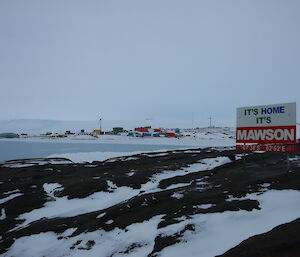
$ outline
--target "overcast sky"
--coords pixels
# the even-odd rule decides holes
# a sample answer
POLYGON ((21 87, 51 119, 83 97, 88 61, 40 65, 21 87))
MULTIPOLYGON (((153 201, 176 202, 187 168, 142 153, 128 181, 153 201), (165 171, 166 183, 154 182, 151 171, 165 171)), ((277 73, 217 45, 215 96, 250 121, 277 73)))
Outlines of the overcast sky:
MULTIPOLYGON (((235 0, 179 1, 175 0, 137 1, 64 0, 34 1, 0 0, 0 119, 33 118, 71 120, 94 120, 100 115, 106 119, 136 120, 150 118, 157 120, 207 120, 211 114, 215 120, 231 121, 235 122, 236 107, 251 105, 296 102, 300 97, 300 0, 235 0)), ((298 103, 298 118, 300 112, 298 103)))

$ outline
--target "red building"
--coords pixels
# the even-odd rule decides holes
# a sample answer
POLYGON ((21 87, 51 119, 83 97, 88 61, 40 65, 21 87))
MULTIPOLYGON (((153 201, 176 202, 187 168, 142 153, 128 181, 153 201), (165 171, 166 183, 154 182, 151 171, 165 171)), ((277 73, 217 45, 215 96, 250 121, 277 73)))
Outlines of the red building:
POLYGON ((145 127, 139 127, 134 129, 135 131, 144 132, 149 132, 149 129, 145 127))
POLYGON ((177 134, 172 132, 169 132, 165 133, 165 136, 168 137, 176 137, 177 135, 177 134))

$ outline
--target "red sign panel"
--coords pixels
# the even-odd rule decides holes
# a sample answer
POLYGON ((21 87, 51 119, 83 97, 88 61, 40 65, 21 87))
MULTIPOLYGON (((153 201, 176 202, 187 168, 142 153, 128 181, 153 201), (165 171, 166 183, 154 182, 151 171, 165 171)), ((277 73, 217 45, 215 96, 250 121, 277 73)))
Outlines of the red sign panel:
POLYGON ((278 145, 274 144, 276 145, 236 145, 236 150, 241 151, 260 151, 277 152, 297 152, 297 146, 295 145, 278 145))
POLYGON ((249 143, 270 144, 274 143, 281 144, 295 144, 296 142, 296 126, 272 126, 268 127, 237 127, 236 132, 236 142, 239 143, 249 143))

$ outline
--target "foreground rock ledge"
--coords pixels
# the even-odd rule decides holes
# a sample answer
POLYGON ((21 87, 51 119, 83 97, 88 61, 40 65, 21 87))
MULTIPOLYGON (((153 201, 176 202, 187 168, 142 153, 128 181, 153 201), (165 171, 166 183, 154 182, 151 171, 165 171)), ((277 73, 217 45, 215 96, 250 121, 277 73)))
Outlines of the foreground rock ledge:
MULTIPOLYGON (((0 192, 2 217, 0 221, 0 253, 6 253, 18 238, 38 234, 44 232, 55 232, 58 240, 64 238, 63 233, 71 228, 76 228, 67 238, 71 238, 85 233, 102 230, 108 232, 118 228, 124 231, 131 225, 149 220, 154 217, 161 215, 161 220, 157 225, 157 229, 161 229, 173 224, 178 224, 183 219, 189 219, 194 215, 202 213, 221 213, 225 211, 246 211, 259 210, 259 202, 255 200, 243 199, 248 193, 262 192, 273 189, 280 190, 289 189, 300 190, 300 163, 298 154, 291 163, 292 172, 287 172, 285 164, 286 156, 281 153, 256 153, 247 155, 247 170, 243 169, 242 161, 239 154, 233 150, 209 148, 205 149, 179 150, 162 153, 141 154, 128 157, 115 158, 108 161, 79 164, 74 163, 66 164, 51 164, 37 165, 15 168, 0 166, 0 192), (74 199, 87 199, 99 191, 114 196, 122 186, 131 189, 130 197, 109 204, 104 208, 98 208, 93 206, 85 211, 74 211, 75 215, 52 215, 52 217, 42 217, 25 225, 26 220, 22 218, 24 214, 43 207, 65 197, 66 201, 74 199), (166 173, 175 175, 160 176, 166 173), (223 163, 217 164, 225 160, 229 160, 223 163), (49 191, 46 185, 50 185, 49 191), (56 183, 60 186, 55 188, 56 183)), ((299 219, 291 223, 280 226, 265 234, 250 238, 221 256, 227 257, 232 256, 300 256, 300 245, 296 235, 299 235, 299 219)), ((169 235, 158 234, 153 241, 153 248, 147 256, 159 256, 160 252, 172 245, 184 241, 183 235, 189 231, 193 232, 196 228, 192 221, 183 228, 169 235)), ((97 242, 90 240, 83 247, 79 241, 69 246, 70 251, 78 250, 91 250, 97 242)), ((121 251, 110 254, 128 254, 145 245, 136 242, 130 244, 121 251)))

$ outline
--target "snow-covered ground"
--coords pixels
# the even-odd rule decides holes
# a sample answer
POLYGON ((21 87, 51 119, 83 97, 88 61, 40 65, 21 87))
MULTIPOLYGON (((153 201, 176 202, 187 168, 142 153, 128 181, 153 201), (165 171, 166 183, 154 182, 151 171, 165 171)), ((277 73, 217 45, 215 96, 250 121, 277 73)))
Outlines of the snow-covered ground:
POLYGON ((28 137, 30 138, 0 139, 0 161, 4 161, 13 159, 32 158, 55 157, 65 157, 77 162, 98 160, 99 161, 109 158, 118 156, 150 151, 158 151, 180 149, 198 147, 198 148, 228 146, 235 146, 235 139, 231 137, 233 134, 225 134, 218 130, 212 131, 203 130, 193 135, 180 138, 170 138, 162 137, 158 138, 152 137, 130 137, 125 134, 121 135, 101 135, 100 138, 84 135, 69 136, 68 138, 28 137))
POLYGON ((0 143, 2 141, 14 142, 12 141, 23 142, 36 142, 59 143, 74 143, 97 144, 120 144, 155 145, 163 145, 186 146, 204 147, 217 146, 229 146, 235 144, 235 138, 229 138, 230 135, 225 135, 221 133, 197 133, 193 136, 183 137, 178 139, 176 138, 171 138, 161 137, 157 138, 153 137, 130 137, 124 134, 122 135, 101 135, 99 139, 91 136, 82 135, 70 136, 67 138, 57 138, 39 137, 41 136, 25 138, 4 139, 0 139, 0 143))
MULTIPOLYGON (((188 173, 198 172, 202 170, 210 170, 218 166, 231 162, 228 157, 220 157, 216 158, 209 158, 201 160, 201 163, 195 163, 184 169, 185 170, 166 171, 152 177, 150 182, 142 185, 141 189, 134 189, 125 186, 121 187, 116 187, 110 180, 108 183, 113 192, 97 192, 83 199, 68 199, 68 197, 55 197, 53 192, 63 190, 63 188, 59 183, 44 184, 44 191, 55 201, 50 201, 43 207, 21 215, 18 219, 23 219, 26 221, 19 227, 23 227, 36 220, 43 218, 68 217, 76 216, 85 213, 95 211, 107 208, 138 195, 142 190, 144 195, 145 194, 161 191, 163 190, 158 187, 160 181, 177 176, 181 176, 188 173)), ((182 186, 182 183, 165 189, 166 190, 182 186)), ((16 197, 22 195, 18 193, 11 196, 16 197)), ((200 180, 198 184, 203 184, 200 180)))
MULTIPOLYGON (((89 256, 93 257, 120 256, 141 257, 146 256, 153 251, 155 240, 158 236, 167 237, 183 231, 179 242, 163 249, 158 256, 165 257, 197 256, 210 257, 221 254, 225 252, 251 236, 269 231, 276 226, 293 220, 300 217, 300 192, 296 190, 268 190, 270 184, 264 183, 260 192, 250 193, 242 198, 228 196, 226 201, 255 200, 259 202, 259 209, 205 213, 181 217, 178 223, 161 227, 157 225, 164 220, 164 215, 157 215, 148 220, 134 223, 123 229, 117 227, 109 231, 101 229, 91 232, 87 232, 71 237, 78 227, 72 227, 57 235, 53 232, 46 232, 18 238, 10 248, 3 256, 52 256, 89 256), (193 226, 193 230, 184 230, 188 226, 193 226), (128 247, 135 245, 132 249, 128 252, 128 247)), ((165 192, 172 189, 177 189, 170 197, 179 200, 184 198, 184 190, 180 189, 191 185, 192 182, 180 183, 174 183, 163 189, 159 187, 160 182, 167 179, 196 172, 206 171, 231 162, 228 157, 216 157, 212 158, 205 158, 198 162, 189 165, 183 169, 163 171, 152 176, 148 183, 142 184, 140 189, 135 189, 128 186, 116 186, 112 181, 108 180, 109 192, 102 191, 96 192, 84 198, 74 198, 70 199, 66 196, 60 197, 58 193, 64 190, 63 184, 55 183, 43 183, 43 189, 49 199, 43 207, 21 214, 18 218, 22 222, 10 231, 16 231, 29 226, 33 222, 38 220, 65 217, 71 217, 96 211, 101 211, 96 219, 106 218, 106 209, 135 197, 152 193, 165 192)), ((86 137, 75 136, 67 138, 43 138, 39 137, 1 140, 3 142, 21 142, 32 146, 44 143, 49 146, 54 143, 71 146, 77 143, 82 146, 91 145, 108 145, 121 146, 143 146, 147 145, 156 146, 162 150, 171 150, 183 148, 228 147, 235 146, 235 140, 229 136, 222 133, 202 131, 195 134, 195 137, 171 138, 131 138, 123 135, 119 136, 105 135, 98 139, 86 137)), ((80 146, 78 151, 52 154, 44 157, 60 157, 67 158, 75 162, 91 162, 95 160, 101 161, 120 156, 125 156, 117 160, 135 160, 134 154, 143 153, 149 157, 165 157, 167 153, 154 153, 150 151, 100 151, 80 152, 80 146)), ((23 195, 19 190, 4 192, 5 197, 1 199, 0 205, 23 195)), ((194 183, 201 191, 210 190, 213 186, 201 179, 197 179, 194 183)), ((214 208, 215 203, 207 203, 195 206, 195 208, 206 210, 214 208)), ((5 222, 7 215, 5 208, 0 209, 0 220, 5 222)), ((104 222, 108 225, 114 224, 115 220, 111 218, 104 222)), ((199 150, 190 149, 185 152, 198 154, 199 150)), ((131 171, 126 175, 133 176, 135 171, 131 171)), ((95 165, 85 164, 87 168, 95 165)), ((101 179, 95 175, 94 180, 101 179)), ((299 161, 295 158, 290 161, 299 161)), ((114 162, 115 158, 108 161, 114 162)))
MULTIPOLYGON (((42 233, 35 235, 27 236, 17 239, 5 256, 89 256, 93 257, 120 256, 140 257, 148 255, 153 250, 155 238, 159 235, 167 236, 183 230, 188 225, 193 224, 194 230, 184 232, 180 242, 162 250, 159 256, 164 257, 180 257, 184 256, 195 257, 212 257, 225 252, 251 236, 269 231, 276 226, 293 220, 299 217, 300 209, 300 192, 295 190, 270 190, 261 193, 248 194, 244 199, 259 200, 259 210, 245 211, 227 211, 219 213, 196 214, 175 224, 158 229, 157 225, 162 219, 163 215, 159 215, 148 220, 130 225, 124 230, 117 228, 111 231, 100 230, 81 234, 74 237, 69 237, 76 229, 76 227, 68 229, 64 233, 57 235, 52 232, 42 233), (138 245, 129 255, 125 253, 128 246, 133 244, 138 245), (88 251, 89 242, 96 242, 88 251), (70 250, 71 245, 76 246, 70 250)), ((67 206, 64 200, 64 204, 52 209, 59 212, 54 215, 49 209, 50 205, 44 207, 43 215, 35 215, 36 211, 23 215, 27 222, 43 217, 65 215, 67 206)), ((135 195, 134 190, 117 188, 112 195, 107 194, 103 199, 108 203, 112 204, 135 195)), ((75 205, 77 210, 81 208, 87 212, 87 205, 99 208, 97 197, 89 197, 89 199, 76 199, 75 205)), ((45 184, 44 189, 53 197, 53 190, 60 190, 60 185, 45 184)), ((209 209, 212 205, 207 204, 202 208, 209 209)), ((109 220, 106 224, 112 224, 115 220, 109 220)), ((58 206, 59 197, 53 204, 58 206)), ((98 218, 102 218, 106 213, 102 213, 98 218)), ((79 214, 73 210, 72 215, 79 214)))
POLYGON ((295 190, 271 190, 261 194, 249 194, 243 199, 250 199, 259 201, 260 210, 253 210, 249 212, 242 210, 233 212, 229 211, 220 213, 202 214, 195 215, 190 219, 185 220, 178 224, 168 226, 160 232, 166 235, 172 231, 180 231, 186 225, 191 223, 196 224, 195 231, 186 232, 183 237, 184 243, 179 243, 164 249, 161 253, 160 257, 178 257, 185 256, 194 257, 192 256, 210 257, 221 254, 230 249, 251 236, 269 231, 276 226, 293 220, 299 217, 300 209, 300 192, 295 190))
MULTIPOLYGON (((211 257, 221 254, 234 247, 244 240, 254 235, 264 233, 281 224, 292 221, 300 217, 300 191, 294 190, 281 190, 269 189, 272 183, 261 183, 260 188, 256 193, 251 192, 240 198, 227 194, 225 202, 252 200, 258 201, 259 209, 254 208, 250 211, 239 209, 234 211, 208 212, 217 205, 213 202, 207 202, 193 207, 207 211, 177 218, 178 223, 171 223, 165 226, 158 226, 164 219, 165 215, 156 215, 149 219, 133 223, 122 229, 117 226, 110 230, 99 229, 92 232, 85 232, 71 236, 78 228, 74 225, 59 234, 52 232, 44 232, 18 238, 3 256, 43 256, 48 257, 57 256, 82 256, 101 257, 112 256, 143 257, 152 252, 156 238, 172 236, 180 233, 180 241, 161 250, 157 255, 163 257, 179 257, 183 256, 196 257, 211 257), (191 229, 185 229, 188 225, 191 229)), ((166 193, 175 188, 170 197, 180 201, 184 198, 186 188, 193 184, 199 192, 209 191, 218 186, 205 181, 207 176, 185 183, 176 182, 164 188, 159 187, 160 182, 189 174, 207 172, 219 166, 233 162, 226 156, 204 158, 180 169, 161 171, 154 175, 138 189, 127 186, 118 186, 108 179, 109 190, 96 192, 84 198, 74 198, 70 199, 66 196, 59 197, 59 193, 64 191, 64 186, 59 183, 44 183, 42 187, 48 199, 44 206, 22 214, 16 218, 21 222, 15 227, 9 231, 13 232, 28 227, 35 221, 64 217, 73 218, 78 215, 96 212, 95 219, 108 225, 114 225, 115 217, 107 216, 108 208, 123 203, 129 202, 131 198, 156 193, 166 193)), ((6 196, 2 199, 2 204, 22 196, 19 190, 13 190, 2 193, 6 196)), ((3 207, 0 211, 0 220, 4 222, 7 218, 7 211, 3 207)), ((165 157, 167 153, 145 153, 149 157, 165 157)), ((187 153, 197 154, 200 150, 188 150, 187 153)), ((130 170, 127 175, 132 177, 136 171, 130 170)), ((97 165, 84 164, 84 167, 93 168, 97 165)), ((144 201, 141 205, 147 208, 148 202, 144 201)), ((124 161, 130 159, 135 157, 123 157, 124 161)), ((298 161, 299 157, 294 157, 291 161, 298 161)), ((96 180, 101 177, 92 177, 96 180)), ((111 162, 117 161, 112 158, 111 162)))

